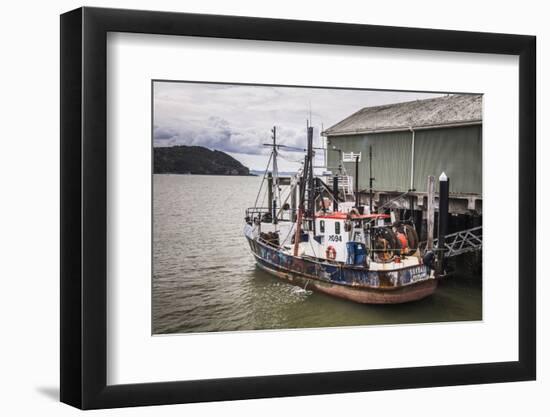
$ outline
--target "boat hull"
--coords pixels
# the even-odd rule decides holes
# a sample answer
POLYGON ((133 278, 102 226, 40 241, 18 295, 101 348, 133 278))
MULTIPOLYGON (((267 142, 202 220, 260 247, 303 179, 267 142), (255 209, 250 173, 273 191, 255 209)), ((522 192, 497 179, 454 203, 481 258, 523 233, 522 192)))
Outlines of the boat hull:
POLYGON ((370 271, 365 268, 334 264, 291 256, 257 240, 249 239, 249 243, 257 264, 261 269, 277 277, 290 283, 301 287, 359 303, 370 304, 397 304, 420 300, 433 294, 437 287, 437 280, 431 276, 428 268, 423 265, 387 271, 370 271))

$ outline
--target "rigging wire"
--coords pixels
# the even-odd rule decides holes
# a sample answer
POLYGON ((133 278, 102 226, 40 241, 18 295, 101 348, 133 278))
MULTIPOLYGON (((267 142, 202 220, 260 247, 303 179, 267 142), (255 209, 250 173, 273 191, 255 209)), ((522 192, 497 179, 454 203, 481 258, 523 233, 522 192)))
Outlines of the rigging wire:
POLYGON ((268 193, 267 186, 266 189, 264 191, 261 204, 260 207, 261 208, 265 207, 265 205, 264 204, 268 193))
POLYGON ((296 225, 294 222, 289 229, 289 231, 286 236, 282 241, 281 239, 281 247, 283 243, 286 242, 289 237, 295 230, 296 225))
POLYGON ((392 204, 398 200, 403 198, 409 194, 409 192, 405 192, 388 201, 379 207, 377 209, 377 213, 380 213, 380 210, 386 207, 391 207, 392 204))
POLYGON ((279 152, 278 155, 281 158, 287 161, 287 162, 296 163, 300 163, 300 165, 303 161, 303 159, 301 158, 297 160, 291 159, 285 156, 279 152))
MULTIPOLYGON (((266 177, 266 175, 268 171, 270 162, 273 155, 273 153, 271 153, 267 164, 266 169, 264 172, 261 184, 255 201, 254 206, 257 207, 257 203, 266 177)), ((263 206, 263 201, 262 204, 263 206)))

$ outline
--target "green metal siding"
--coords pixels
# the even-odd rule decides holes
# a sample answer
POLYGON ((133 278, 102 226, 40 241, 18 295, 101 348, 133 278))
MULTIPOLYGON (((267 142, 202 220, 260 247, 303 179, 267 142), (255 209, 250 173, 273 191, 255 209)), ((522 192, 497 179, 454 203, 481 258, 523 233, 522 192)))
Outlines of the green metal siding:
POLYGON ((450 179, 450 193, 473 193, 482 195, 482 149, 481 126, 467 126, 454 128, 422 130, 415 133, 415 161, 414 188, 418 191, 426 191, 427 176, 432 175, 438 178, 443 171, 450 179))
MULTIPOLYGON (((409 188, 411 155, 411 137, 409 132, 395 132, 393 133, 381 133, 369 135, 342 136, 330 138, 329 150, 334 146, 344 152, 361 152, 361 162, 359 166, 359 188, 364 191, 369 185, 369 145, 372 145, 373 161, 373 176, 375 180, 373 186, 377 190, 406 192, 409 188)), ((333 150, 328 152, 328 167, 335 173, 340 156, 339 152, 333 150)), ((355 179, 355 162, 345 162, 344 166, 348 174, 355 179)))
MULTIPOLYGON (((434 175, 437 179, 443 170, 451 180, 451 193, 469 193, 482 194, 482 149, 481 126, 468 126, 441 129, 420 130, 415 132, 415 147, 414 188, 418 191, 426 191, 427 175, 434 175)), ((328 168, 336 173, 341 154, 337 151, 332 150, 333 146, 345 152, 362 152, 359 170, 360 183, 359 188, 363 190, 368 189, 369 171, 368 160, 369 145, 372 145, 373 155, 373 177, 375 177, 374 188, 381 191, 389 191, 406 192, 410 189, 411 153, 412 133, 409 131, 329 137, 328 168)), ((344 163, 347 174, 355 178, 355 163, 344 163)))

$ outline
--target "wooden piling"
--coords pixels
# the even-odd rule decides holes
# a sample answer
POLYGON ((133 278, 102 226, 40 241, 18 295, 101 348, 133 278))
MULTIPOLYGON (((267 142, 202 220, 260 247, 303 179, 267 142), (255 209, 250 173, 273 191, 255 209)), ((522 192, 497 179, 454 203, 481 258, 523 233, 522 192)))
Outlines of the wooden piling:
POLYGON ((435 185, 435 180, 434 176, 428 176, 427 183, 427 220, 426 218, 427 226, 427 243, 426 250, 433 250, 434 232, 434 213, 435 209, 434 205, 435 185))

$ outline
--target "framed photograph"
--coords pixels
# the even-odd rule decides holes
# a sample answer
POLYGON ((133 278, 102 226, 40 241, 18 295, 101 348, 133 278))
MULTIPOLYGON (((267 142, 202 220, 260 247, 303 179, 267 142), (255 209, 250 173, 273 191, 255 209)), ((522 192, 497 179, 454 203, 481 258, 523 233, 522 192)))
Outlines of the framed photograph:
POLYGON ((61 401, 83 409, 212 401, 532 380, 536 378, 535 38, 531 36, 227 16, 92 8, 81 8, 61 15, 61 401))

